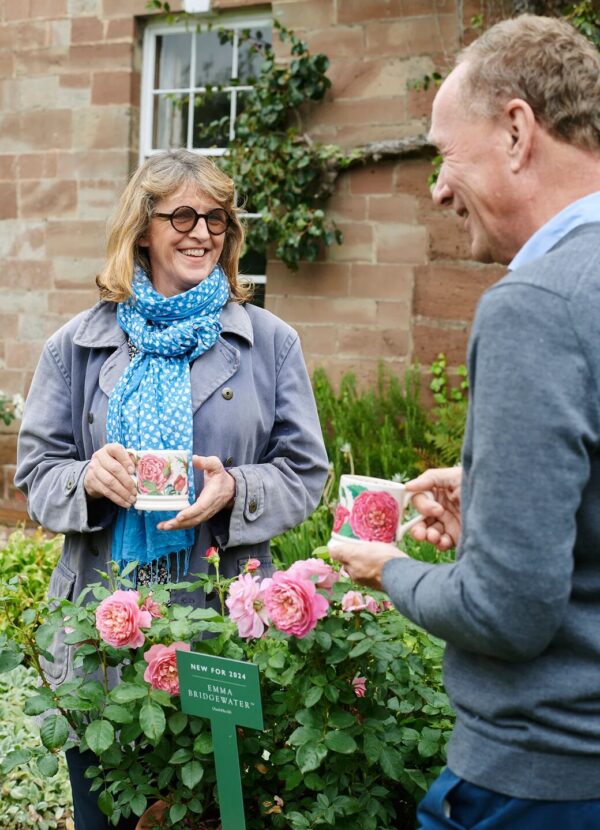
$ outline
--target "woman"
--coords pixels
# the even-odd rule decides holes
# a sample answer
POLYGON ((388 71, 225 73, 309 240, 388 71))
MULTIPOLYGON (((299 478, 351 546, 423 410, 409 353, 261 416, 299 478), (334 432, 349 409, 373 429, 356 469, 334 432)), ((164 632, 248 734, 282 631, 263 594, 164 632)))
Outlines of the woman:
MULTIPOLYGON (((270 569, 269 539, 304 520, 318 503, 326 475, 327 461, 314 400, 296 332, 269 312, 246 304, 248 291, 238 280, 238 264, 244 233, 234 207, 234 183, 208 160, 181 149, 153 156, 134 174, 121 199, 109 232, 107 263, 98 278, 101 302, 63 326, 47 343, 34 376, 21 425, 15 483, 27 494, 30 516, 46 528, 65 534, 64 551, 50 582, 50 596, 75 598, 112 560, 121 563, 137 559, 139 580, 166 579, 206 570, 205 553, 212 544, 221 547, 221 570, 227 577, 238 573, 250 556, 258 558, 264 569, 270 569), (132 463, 125 449, 184 448, 193 451, 192 504, 177 514, 141 513, 131 508, 135 500, 132 463)), ((73 789, 77 830, 103 830, 108 827, 82 774, 94 758, 73 750, 67 752, 73 789)), ((70 647, 59 641, 53 647, 54 661, 44 667, 52 684, 62 684, 72 670, 70 647)), ((203 604, 204 596, 184 594, 175 598, 183 604, 203 604)))

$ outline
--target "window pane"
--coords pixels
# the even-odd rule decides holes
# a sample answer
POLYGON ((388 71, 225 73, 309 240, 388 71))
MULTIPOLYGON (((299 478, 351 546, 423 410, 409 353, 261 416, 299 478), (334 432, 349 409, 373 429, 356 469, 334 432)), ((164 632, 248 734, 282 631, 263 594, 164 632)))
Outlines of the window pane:
POLYGON ((178 94, 163 94, 155 96, 154 107, 154 116, 153 120, 154 126, 152 148, 157 149, 167 149, 187 146, 187 139, 189 108, 189 96, 178 94))
POLYGON ((264 282, 255 284, 251 301, 252 304, 261 308, 265 308, 265 292, 266 286, 264 282))
POLYGON ((156 37, 156 56, 155 89, 172 89, 189 88, 190 80, 191 54, 191 34, 183 33, 156 37))
POLYGON ((195 86, 200 87, 211 85, 229 85, 231 79, 232 59, 232 43, 220 44, 217 32, 211 31, 196 34, 196 73, 195 86))
POLYGON ((257 42, 271 44, 272 40, 272 32, 271 27, 266 26, 264 27, 254 27, 250 29, 251 35, 251 40, 243 40, 243 35, 240 34, 240 43, 238 53, 238 78, 242 84, 248 83, 258 77, 263 61, 263 52, 252 47, 252 44, 257 42))
POLYGON ((231 96, 227 92, 216 92, 215 93, 205 94, 196 93, 194 104, 194 129, 193 146, 197 148, 225 147, 229 142, 231 96), (215 120, 219 121, 218 126, 207 133, 206 128, 215 120))
MULTIPOLYGON (((259 252, 251 249, 246 249, 246 250, 240 259, 239 268, 240 275, 247 275, 251 276, 264 275, 266 272, 266 266, 267 262, 265 254, 259 252)), ((257 220, 248 220, 252 222, 257 220)))

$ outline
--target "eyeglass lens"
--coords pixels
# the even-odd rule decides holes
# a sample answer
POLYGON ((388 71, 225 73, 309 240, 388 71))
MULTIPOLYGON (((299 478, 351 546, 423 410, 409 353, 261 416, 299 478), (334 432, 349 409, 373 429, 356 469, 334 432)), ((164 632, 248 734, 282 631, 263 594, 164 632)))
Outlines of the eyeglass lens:
POLYGON ((216 209, 211 211, 207 214, 199 214, 192 208, 188 206, 181 206, 171 213, 171 222, 174 228, 180 232, 189 232, 195 227, 200 218, 204 218, 206 222, 209 232, 216 235, 220 235, 226 230, 229 223, 229 217, 226 211, 222 209, 216 209))

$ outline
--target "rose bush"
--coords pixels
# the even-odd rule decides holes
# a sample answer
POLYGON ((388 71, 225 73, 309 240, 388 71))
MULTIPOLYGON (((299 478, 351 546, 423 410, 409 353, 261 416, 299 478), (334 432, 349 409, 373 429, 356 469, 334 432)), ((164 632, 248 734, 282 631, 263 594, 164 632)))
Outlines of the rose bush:
POLYGON ((413 827, 413 805, 444 762, 444 750, 453 717, 440 683, 441 644, 423 633, 386 604, 380 595, 364 594, 318 557, 261 580, 251 559, 244 574, 233 581, 220 578, 218 551, 210 550, 208 557, 216 572, 173 586, 136 589, 129 579, 131 565, 119 576, 103 575, 108 584, 95 584, 75 602, 42 603, 14 617, 12 599, 18 578, 3 587, 2 598, 9 623, 22 637, 0 640, 0 671, 10 671, 26 658, 40 671, 41 685, 25 704, 27 714, 41 716, 40 745, 15 749, 0 762, 3 773, 34 759, 45 776, 54 775, 58 751, 77 745, 94 752, 99 760, 88 772, 101 809, 115 825, 121 817, 141 816, 153 802, 166 801, 165 827, 183 830, 219 818, 210 721, 180 712, 175 652, 180 648, 254 662, 260 671, 265 730, 238 729, 238 744, 248 830, 301 830, 321 826, 351 830, 396 830, 413 827), (52 690, 38 664, 60 626, 69 630, 65 640, 74 647, 78 676, 52 690), (217 592, 220 610, 169 603, 171 589, 217 592), (109 676, 118 667, 121 679, 111 686, 109 676))

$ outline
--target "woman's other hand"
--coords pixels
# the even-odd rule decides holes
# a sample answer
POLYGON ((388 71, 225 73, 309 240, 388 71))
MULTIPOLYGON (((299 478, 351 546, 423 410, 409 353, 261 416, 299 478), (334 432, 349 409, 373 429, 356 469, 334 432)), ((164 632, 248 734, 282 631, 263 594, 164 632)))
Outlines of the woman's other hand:
POLYGON ((204 470, 204 486, 194 504, 178 513, 174 518, 168 521, 159 523, 156 527, 160 530, 168 530, 192 528, 206 521, 223 509, 233 506, 236 488, 235 479, 225 469, 219 458, 215 456, 206 457, 193 455, 193 467, 204 470))
POLYGON ((462 467, 430 469, 418 477, 406 483, 406 489, 416 494, 413 499, 413 505, 425 518, 412 527, 411 534, 417 541, 426 541, 443 551, 455 547, 459 540, 461 528, 460 503, 460 494, 462 474, 462 467), (430 491, 433 495, 433 500, 421 491, 430 491))
POLYGON ((132 506, 136 499, 136 488, 132 475, 134 471, 134 465, 124 447, 117 443, 109 443, 94 453, 86 470, 84 480, 84 488, 88 496, 92 499, 106 498, 121 507, 128 508, 132 506))

